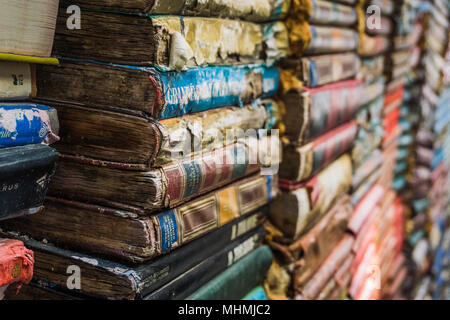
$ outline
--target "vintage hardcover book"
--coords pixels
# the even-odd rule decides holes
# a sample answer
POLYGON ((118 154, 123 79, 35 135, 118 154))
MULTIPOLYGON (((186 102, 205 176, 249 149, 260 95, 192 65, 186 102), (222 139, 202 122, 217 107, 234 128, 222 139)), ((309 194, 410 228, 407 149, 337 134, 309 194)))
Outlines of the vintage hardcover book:
POLYGON ((78 250, 91 251, 132 261, 140 262, 168 252, 226 224, 266 205, 276 194, 274 177, 262 176, 257 174, 189 202, 171 210, 149 216, 140 216, 132 212, 49 197, 46 203, 46 208, 41 215, 8 221, 2 224, 3 228, 14 231, 21 231, 31 235, 39 240, 44 238, 67 247, 71 247, 78 250), (113 232, 109 226, 113 226, 113 232))
MULTIPOLYGON (((351 53, 346 53, 323 55, 307 57, 303 57, 299 59, 284 59, 278 64, 282 69, 282 73, 287 74, 288 78, 293 77, 297 78, 306 88, 313 88, 340 81, 352 78, 356 75, 359 67, 359 58, 355 53, 349 52, 351 53)), ((283 82, 287 82, 285 78, 282 78, 283 91, 287 91, 291 88, 283 82)))
POLYGON ((0 148, 42 143, 49 144, 59 140, 58 134, 59 132, 59 123, 56 109, 47 106, 30 103, 0 103, 0 148))
POLYGON ((2 300, 4 292, 8 286, 14 283, 24 284, 28 284, 31 280, 33 276, 34 255, 33 252, 25 247, 23 242, 18 240, 0 238, 0 300, 2 300))
POLYGON ((4 234, 10 237, 17 237, 24 240, 28 246, 34 250, 36 259, 34 285, 39 285, 46 289, 53 289, 75 296, 108 299, 141 299, 212 256, 233 242, 241 242, 247 234, 256 228, 261 222, 267 211, 268 207, 263 207, 243 217, 237 219, 216 230, 209 233, 181 247, 174 250, 170 253, 139 265, 132 266, 100 257, 64 249, 57 247, 52 244, 37 241, 26 236, 18 236, 10 232, 4 234), (81 289, 67 290, 67 268, 72 265, 78 265, 83 276, 80 280, 81 289))
POLYGON ((30 98, 35 95, 36 89, 33 83, 35 76, 35 72, 32 64, 9 61, 0 61, 0 100, 4 101, 13 100, 25 100, 30 98))
POLYGON ((241 259, 215 278, 188 297, 187 300, 240 300, 253 288, 262 283, 273 260, 273 256, 271 251, 268 246, 261 246, 241 259))
POLYGON ((22 215, 35 213, 41 209, 49 184, 55 168, 55 164, 58 154, 55 150, 47 146, 40 144, 0 149, 0 220, 11 218, 22 215))
POLYGON ((36 77, 32 84, 37 87, 36 98, 56 102, 70 102, 82 105, 106 108, 114 108, 131 112, 144 113, 156 119, 166 119, 225 106, 242 106, 252 103, 255 99, 269 97, 277 93, 279 78, 277 68, 264 65, 218 66, 199 67, 180 72, 161 72, 158 68, 150 67, 137 67, 122 65, 101 63, 90 61, 62 59, 58 66, 48 65, 36 65, 36 77), (70 90, 63 89, 70 86, 70 90))
POLYGON ((259 246, 264 238, 265 231, 263 226, 245 235, 240 239, 233 242, 229 245, 223 248, 194 267, 181 275, 166 285, 154 291, 144 298, 146 300, 178 300, 185 299, 211 280, 259 246))
POLYGON ((272 161, 268 169, 275 167, 279 162, 278 149, 271 155, 273 160, 267 158, 263 153, 268 152, 272 154, 273 150, 267 150, 263 139, 248 139, 222 148, 171 162, 160 167, 144 170, 138 170, 129 164, 110 162, 75 156, 61 155, 54 179, 54 183, 50 187, 50 194, 55 196, 128 210, 141 214, 157 211, 166 208, 171 208, 184 202, 254 173, 261 172, 262 164, 267 161, 272 161))
POLYGON ((67 6, 74 4, 78 5, 83 8, 121 12, 145 13, 151 15, 170 15, 193 16, 214 17, 234 19, 239 19, 257 22, 262 22, 283 19, 287 14, 290 7, 291 0, 252 0, 248 1, 230 0, 225 1, 221 0, 206 0, 201 1, 183 0, 141 0, 129 1, 107 0, 99 0, 94 2, 86 0, 62 0, 60 5, 67 6))
POLYGON ((314 274, 318 268, 336 245, 342 238, 346 231, 349 218, 353 211, 353 206, 349 197, 346 195, 339 200, 313 228, 300 238, 294 241, 285 237, 280 231, 271 232, 270 230, 275 227, 271 226, 269 229, 268 243, 274 251, 279 253, 285 263, 292 264, 296 274, 298 284, 306 283, 314 274))
POLYGON ((350 190, 352 181, 352 164, 349 155, 344 155, 326 168, 313 178, 307 182, 298 184, 287 181, 280 181, 280 187, 286 190, 291 190, 282 192, 271 204, 271 210, 270 215, 272 223, 283 232, 285 237, 295 239, 302 235, 314 226, 328 211, 339 198, 350 190))
POLYGON ((72 104, 50 103, 58 112, 61 130, 60 134, 61 140, 54 146, 62 153, 107 161, 127 164, 131 167, 142 170, 154 166, 158 166, 196 154, 221 148, 234 143, 235 138, 240 138, 240 132, 257 134, 258 129, 274 129, 281 117, 278 105, 274 100, 263 100, 263 101, 242 107, 226 107, 202 112, 177 118, 163 120, 159 122, 145 115, 136 115, 96 108, 84 107, 72 104))
POLYGON ((157 66, 165 70, 180 70, 191 67, 210 65, 226 65, 240 63, 254 63, 255 61, 276 60, 285 56, 289 48, 287 30, 282 22, 278 22, 261 25, 255 23, 236 20, 173 16, 149 16, 137 14, 121 14, 102 11, 88 10, 81 10, 81 24, 82 28, 71 30, 67 28, 67 16, 63 14, 58 15, 53 53, 57 57, 88 59, 99 61, 132 65, 150 65, 157 66))
POLYGON ((323 26, 310 25, 306 22, 300 22, 295 19, 287 19, 286 24, 289 31, 290 47, 291 55, 300 56, 304 54, 307 55, 315 55, 329 53, 334 53, 350 51, 354 51, 358 48, 359 36, 355 30, 348 28, 342 28, 323 26))
POLYGON ((329 132, 305 145, 299 147, 290 145, 284 147, 283 157, 283 161, 280 167, 279 176, 282 179, 294 182, 301 182, 307 180, 334 161, 339 157, 351 149, 356 138, 358 130, 358 126, 354 120, 329 132))
POLYGON ((362 90, 366 91, 361 84, 361 83, 355 80, 349 80, 312 89, 307 88, 290 90, 287 94, 283 95, 283 101, 286 107, 286 112, 283 118, 283 123, 286 129, 285 133, 292 144, 301 145, 307 141, 318 137, 323 134, 352 119, 357 111, 363 104, 361 97, 362 90))
POLYGON ((342 26, 350 27, 356 24, 357 20, 357 15, 355 10, 352 6, 342 5, 336 2, 343 2, 341 1, 335 1, 335 2, 319 0, 298 0, 293 2, 290 12, 292 16, 301 17, 306 20, 311 24, 325 25, 342 26))
POLYGON ((49 57, 51 54, 55 30, 56 18, 58 10, 58 0, 45 0, 35 1, 19 0, 14 1, 4 0, 0 0, 0 6, 2 9, 0 13, 0 53, 23 55, 41 57, 49 57))

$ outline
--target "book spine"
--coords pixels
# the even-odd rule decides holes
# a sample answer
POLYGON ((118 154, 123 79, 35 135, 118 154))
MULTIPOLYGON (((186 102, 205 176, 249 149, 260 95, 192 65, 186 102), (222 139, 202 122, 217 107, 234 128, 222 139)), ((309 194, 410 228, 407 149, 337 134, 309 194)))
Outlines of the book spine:
POLYGON ((188 271, 178 277, 163 287, 146 296, 144 299, 149 300, 177 300, 184 299, 223 271, 228 267, 237 262, 257 247, 263 240, 265 233, 264 227, 261 227, 256 230, 247 234, 241 239, 235 241, 215 254, 188 271))
POLYGON ((170 255, 165 255, 145 265, 140 274, 141 278, 145 279, 140 286, 140 296, 145 296, 168 283, 177 277, 213 255, 234 241, 257 227, 268 213, 268 207, 265 206, 214 231, 173 251, 170 255))
POLYGON ((255 176, 213 193, 198 200, 190 202, 182 206, 161 214, 151 217, 153 223, 156 230, 156 236, 157 242, 155 245, 157 253, 164 253, 191 241, 236 219, 248 213, 265 205, 272 199, 275 194, 273 179, 271 176, 255 176))
POLYGON ((165 119, 177 117, 191 113, 199 112, 225 106, 242 106, 251 102, 255 99, 261 97, 269 97, 273 95, 277 92, 279 80, 279 74, 277 68, 264 66, 249 66, 239 67, 219 66, 213 67, 197 68, 181 72, 158 72, 154 74, 161 86, 161 93, 163 101, 163 106, 159 114, 155 115, 158 119, 165 119))
MULTIPOLYGON (((22 241, 9 239, 0 239, 0 287, 9 285, 10 284, 18 282, 23 283, 29 283, 33 276, 34 254, 33 252, 25 247, 22 241)), ((0 289, 0 296, 2 295, 1 288, 0 289)))
POLYGON ((218 276, 188 297, 187 300, 239 300, 249 291, 262 283, 273 260, 273 256, 271 250, 266 246, 261 246, 230 267, 218 276))
POLYGON ((343 51, 352 51, 357 49, 359 41, 359 36, 357 32, 351 29, 339 28, 334 28, 318 26, 310 26, 310 31, 312 38, 306 50, 305 54, 310 54, 329 53, 343 51))
POLYGON ((30 214, 39 211, 42 205, 52 176, 54 172, 57 152, 50 148, 45 146, 37 145, 35 149, 33 145, 31 146, 0 149, 0 156, 4 156, 4 159, 0 159, 0 220, 25 214, 30 214), (19 162, 14 159, 20 158, 19 162))
POLYGON ((336 82, 351 78, 357 74, 359 59, 357 55, 353 53, 349 53, 345 54, 325 55, 314 57, 301 58, 302 74, 302 80, 306 86, 312 88, 335 82, 336 82))
POLYGON ((32 144, 44 143, 49 144, 60 139, 56 134, 58 129, 54 133, 53 128, 56 126, 57 118, 55 109, 41 105, 31 104, 4 104, 0 103, 0 111, 1 115, 0 122, 0 148, 5 147, 11 147, 32 144))
POLYGON ((319 0, 310 0, 312 7, 312 12, 311 16, 308 21, 309 23, 314 24, 330 25, 339 26, 352 26, 356 24, 357 20, 357 15, 355 9, 352 7, 344 5, 341 5, 337 3, 319 0))
POLYGON ((233 0, 225 2, 217 0, 209 0, 199 3, 186 0, 178 0, 169 2, 164 0, 156 0, 148 11, 152 14, 165 14, 189 16, 202 16, 206 17, 219 15, 224 18, 235 19, 240 19, 258 22, 277 20, 285 18, 290 6, 290 0, 252 0, 244 2, 237 0, 233 0))
POLYGON ((5 61, 0 61, 0 100, 24 100, 29 98, 33 95, 32 72, 31 65, 27 63, 21 63, 5 61))

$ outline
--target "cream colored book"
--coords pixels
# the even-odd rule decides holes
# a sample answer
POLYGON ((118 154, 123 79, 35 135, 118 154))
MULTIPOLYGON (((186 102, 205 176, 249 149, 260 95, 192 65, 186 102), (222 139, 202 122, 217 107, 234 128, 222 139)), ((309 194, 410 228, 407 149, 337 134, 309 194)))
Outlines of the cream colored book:
POLYGON ((0 61, 0 100, 22 100, 27 99, 33 96, 35 91, 33 88, 33 81, 34 73, 31 65, 27 63, 14 62, 10 61, 0 61))
POLYGON ((57 11, 58 13, 59 0, 0 0, 0 53, 23 55, 37 57, 49 57, 51 54, 56 23, 57 11))

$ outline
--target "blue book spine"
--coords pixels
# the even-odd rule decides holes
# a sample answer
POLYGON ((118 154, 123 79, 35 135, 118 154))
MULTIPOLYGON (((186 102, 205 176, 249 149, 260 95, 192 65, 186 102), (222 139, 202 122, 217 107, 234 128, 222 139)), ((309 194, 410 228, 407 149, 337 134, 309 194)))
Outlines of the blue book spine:
POLYGON ((0 148, 33 144, 43 143, 51 132, 51 127, 48 112, 53 109, 46 106, 34 104, 0 104, 0 148))
POLYGON ((278 89, 280 77, 277 67, 257 66, 228 66, 197 68, 182 72, 158 72, 154 74, 162 85, 162 96, 164 100, 164 106, 158 117, 160 119, 166 119, 180 116, 191 113, 199 112, 225 106, 243 106, 244 103, 242 97, 247 94, 248 87, 249 75, 261 75, 262 81, 262 94, 259 98, 266 98, 274 95, 278 89))

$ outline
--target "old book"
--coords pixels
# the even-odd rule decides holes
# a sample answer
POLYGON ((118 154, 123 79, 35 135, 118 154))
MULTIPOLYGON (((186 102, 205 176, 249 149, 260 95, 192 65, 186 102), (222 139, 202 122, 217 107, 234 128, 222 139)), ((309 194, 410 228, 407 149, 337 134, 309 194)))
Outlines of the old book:
POLYGON ((292 144, 301 145, 307 141, 318 137, 323 134, 352 119, 359 108, 363 105, 361 99, 361 90, 366 91, 361 84, 361 83, 355 80, 349 80, 312 89, 305 88, 291 90, 282 97, 284 103, 286 107, 286 112, 283 118, 283 123, 286 129, 285 133, 292 144))
POLYGON ((145 115, 137 115, 96 108, 78 106, 73 104, 49 103, 57 110, 61 128, 61 140, 54 146, 62 153, 108 161, 128 164, 132 167, 143 170, 153 166, 158 166, 193 155, 221 148, 234 143, 235 139, 240 137, 241 133, 257 135, 257 130, 262 129, 273 130, 281 118, 278 105, 274 100, 265 100, 254 104, 241 107, 226 107, 202 112, 177 118, 163 120, 159 122, 145 115))
POLYGON ((51 244, 40 242, 25 236, 15 236, 24 240, 28 246, 34 250, 36 259, 35 266, 35 276, 32 285, 39 287, 43 290, 55 290, 61 294, 67 294, 73 297, 85 298, 110 299, 116 300, 123 299, 142 299, 179 276, 216 254, 226 247, 236 248, 246 240, 255 243, 262 239, 263 234, 258 226, 259 223, 256 212, 229 224, 161 257, 139 265, 133 266, 91 255, 59 248, 51 244), (80 280, 80 288, 70 290, 67 286, 67 268, 72 265, 77 265, 80 269, 82 276, 80 280))
POLYGON ((55 30, 56 18, 58 10, 58 0, 46 0, 36 1, 18 0, 13 2, 6 0, 0 0, 0 6, 2 9, 0 13, 0 52, 10 54, 14 54, 41 57, 49 57, 51 54, 55 30))
POLYGON ((318 268, 335 246, 342 238, 346 231, 349 218, 353 211, 353 206, 349 197, 346 195, 340 199, 312 229, 299 239, 294 240, 284 237, 281 232, 278 236, 275 231, 271 234, 269 227, 269 232, 268 243, 274 251, 278 253, 285 263, 291 264, 296 274, 298 284, 306 283, 314 274, 318 268))
POLYGON ((33 274, 34 256, 33 252, 25 247, 23 242, 18 240, 0 238, 0 300, 2 300, 4 291, 6 290, 6 287, 14 283, 27 284, 31 281, 33 274))
POLYGON ((147 114, 156 119, 166 119, 225 106, 240 106, 252 103, 255 99, 269 97, 275 94, 278 88, 279 75, 276 68, 263 65, 217 66, 200 67, 180 72, 161 72, 158 68, 150 67, 136 67, 123 65, 99 63, 90 61, 61 59, 61 63, 57 66, 49 65, 36 65, 36 77, 33 82, 37 89, 36 98, 56 102, 70 102, 82 105, 138 112, 147 114), (64 90, 66 86, 70 86, 70 90, 64 90))
POLYGON ((279 176, 281 179, 288 180, 292 182, 301 182, 307 180, 334 161, 339 157, 351 149, 356 138, 358 130, 358 126, 354 120, 329 132, 305 145, 299 147, 290 145, 284 147, 283 157, 283 161, 280 167, 279 176))
POLYGON ((241 259, 215 278, 188 297, 187 300, 240 300, 253 288, 262 283, 273 260, 273 256, 268 246, 261 246, 241 259))
POLYGON ((0 100, 4 101, 11 100, 23 100, 28 99, 35 95, 36 89, 32 82, 35 78, 35 74, 34 69, 31 64, 9 61, 0 61, 0 100))
POLYGON ((230 0, 225 1, 219 0, 194 1, 190 0, 173 0, 169 1, 163 0, 143 0, 129 1, 107 0, 101 0, 93 2, 86 0, 62 0, 60 4, 67 6, 74 4, 78 5, 83 8, 101 10, 105 10, 122 12, 145 13, 152 15, 173 15, 192 16, 215 17, 234 19, 240 19, 249 21, 262 22, 283 19, 286 15, 290 7, 291 0, 252 0, 248 1, 230 0))
POLYGON ((136 262, 141 262, 168 252, 264 206, 276 195, 275 182, 272 177, 255 175, 191 201, 171 210, 149 216, 140 216, 128 211, 115 209, 49 197, 46 203, 46 209, 39 215, 8 221, 1 225, 5 230, 20 231, 31 235, 39 240, 44 238, 63 246, 136 262))
MULTIPOLYGON (((346 53, 323 55, 307 57, 303 57, 299 59, 283 59, 279 64, 283 72, 300 80, 303 85, 308 88, 313 88, 340 81, 352 78, 356 75, 359 67, 359 58, 355 53, 349 52, 351 53, 346 53)), ((284 91, 288 91, 290 89, 288 85, 282 83, 284 91)), ((284 77, 281 81, 285 82, 284 77)))
POLYGON ((62 14, 58 15, 54 45, 53 55, 60 57, 84 59, 132 65, 154 65, 166 70, 180 70, 190 67, 210 65, 218 65, 250 63, 267 60, 276 60, 285 56, 289 47, 287 31, 283 23, 278 22, 262 25, 245 21, 211 18, 184 17, 178 16, 149 16, 137 14, 121 14, 102 11, 82 10, 81 15, 81 28, 72 30, 67 28, 67 16, 62 14))
POLYGON ((289 31, 290 47, 291 54, 296 56, 307 55, 315 55, 329 53, 334 53, 350 51, 354 51, 358 48, 359 36, 355 30, 347 28, 330 27, 326 26, 310 25, 306 22, 300 22, 296 19, 287 19, 286 24, 289 31))
POLYGON ((179 300, 184 299, 206 284, 216 276, 223 272, 232 265, 259 246, 264 238, 265 232, 263 226, 245 235, 240 239, 233 242, 229 245, 223 248, 194 267, 167 284, 151 293, 144 298, 146 300, 179 300))
POLYGON ((47 106, 30 103, 0 103, 0 148, 42 143, 49 144, 59 140, 58 134, 59 132, 59 123, 56 109, 47 106))
POLYGON ((287 191, 282 192, 271 204, 271 208, 270 215, 272 223, 284 233, 285 237, 294 239, 299 237, 313 227, 331 208, 338 199, 350 190, 352 179, 352 166, 350 156, 344 155, 330 165, 306 183, 294 184, 287 181, 280 181, 280 187, 287 191))
POLYGON ((11 218, 22 215, 31 214, 40 211, 51 179, 53 175, 58 154, 55 150, 47 146, 40 144, 0 149, 0 220, 11 218))
POLYGON ((347 26, 347 27, 355 25, 357 21, 357 17, 355 9, 351 6, 346 5, 342 5, 336 2, 343 2, 341 1, 335 1, 335 3, 331 1, 315 0, 302 0, 300 1, 293 1, 291 11, 290 9, 291 15, 301 16, 311 24, 342 26, 347 26))
MULTIPOLYGON (((166 208, 173 207, 205 193, 257 172, 261 173, 262 163, 266 161, 264 153, 273 151, 265 149, 264 140, 249 139, 222 148, 171 162, 160 167, 143 170, 138 170, 129 164, 110 162, 75 156, 61 155, 54 179, 50 189, 50 194, 61 197, 128 210, 141 214, 157 211, 166 208)), ((278 166, 279 160, 275 160, 269 168, 278 166)))

